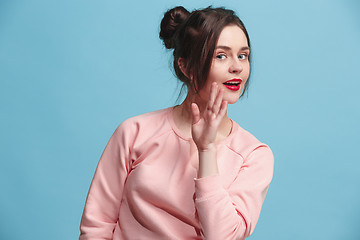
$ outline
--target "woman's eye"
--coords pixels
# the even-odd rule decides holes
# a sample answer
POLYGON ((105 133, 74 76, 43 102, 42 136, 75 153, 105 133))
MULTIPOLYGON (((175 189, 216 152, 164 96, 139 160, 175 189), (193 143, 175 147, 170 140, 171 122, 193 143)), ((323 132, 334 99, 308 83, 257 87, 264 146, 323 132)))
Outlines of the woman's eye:
POLYGON ((224 54, 219 54, 215 57, 218 59, 225 59, 226 55, 224 54))
POLYGON ((240 56, 239 54, 239 59, 244 60, 247 58, 247 54, 241 54, 240 56))

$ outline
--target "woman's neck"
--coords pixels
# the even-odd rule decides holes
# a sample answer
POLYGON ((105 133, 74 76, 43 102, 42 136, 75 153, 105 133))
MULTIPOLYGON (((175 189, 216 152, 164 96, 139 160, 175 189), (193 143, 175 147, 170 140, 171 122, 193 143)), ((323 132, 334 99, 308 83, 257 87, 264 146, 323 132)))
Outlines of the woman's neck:
MULTIPOLYGON (((178 129, 186 136, 191 137, 192 116, 191 107, 191 103, 195 103, 198 105, 201 115, 205 109, 207 102, 202 100, 198 95, 194 94, 188 94, 185 100, 178 106, 174 108, 173 115, 174 121, 178 129)), ((217 137, 217 141, 220 141, 225 138, 230 134, 232 126, 232 122, 226 113, 219 127, 217 137)))

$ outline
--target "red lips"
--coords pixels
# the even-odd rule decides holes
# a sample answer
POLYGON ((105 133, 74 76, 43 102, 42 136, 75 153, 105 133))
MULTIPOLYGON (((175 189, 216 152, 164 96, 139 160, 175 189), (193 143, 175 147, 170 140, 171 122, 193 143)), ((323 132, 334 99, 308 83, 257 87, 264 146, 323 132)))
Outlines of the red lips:
POLYGON ((224 86, 230 90, 234 91, 238 91, 240 89, 240 85, 242 81, 241 79, 233 79, 228 81, 227 81, 223 83, 224 86))

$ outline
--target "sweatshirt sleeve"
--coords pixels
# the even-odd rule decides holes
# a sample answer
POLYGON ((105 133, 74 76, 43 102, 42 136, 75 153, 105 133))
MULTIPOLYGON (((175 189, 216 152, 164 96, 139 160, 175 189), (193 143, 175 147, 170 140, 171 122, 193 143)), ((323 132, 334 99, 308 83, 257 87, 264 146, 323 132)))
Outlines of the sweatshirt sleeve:
POLYGON ((80 225, 80 240, 101 239, 112 239, 114 229, 118 220, 120 205, 124 184, 130 169, 129 160, 130 150, 129 137, 123 122, 115 131, 109 141, 100 159, 89 190, 80 225))
POLYGON ((249 236, 253 231, 260 215, 260 211, 273 175, 273 168, 274 160, 273 155, 270 149, 267 145, 261 145, 253 150, 244 160, 244 162, 237 176, 228 189, 225 189, 222 184, 220 175, 215 175, 199 179, 195 179, 195 191, 196 195, 195 202, 196 207, 202 229, 202 233, 207 240, 211 240, 222 239, 226 240, 235 239, 244 239, 249 236))

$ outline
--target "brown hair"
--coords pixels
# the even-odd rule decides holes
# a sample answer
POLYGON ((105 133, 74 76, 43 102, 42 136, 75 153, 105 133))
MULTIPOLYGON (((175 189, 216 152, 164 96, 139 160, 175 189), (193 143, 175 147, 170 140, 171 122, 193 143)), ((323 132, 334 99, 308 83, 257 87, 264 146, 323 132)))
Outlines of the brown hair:
MULTIPOLYGON (((213 8, 210 6, 206 8, 189 12, 183 6, 179 6, 169 10, 165 13, 160 26, 160 39, 163 39, 166 49, 174 49, 173 53, 174 59, 173 65, 177 77, 189 88, 193 86, 197 93, 205 84, 209 73, 216 44, 220 34, 224 27, 230 25, 237 25, 242 29, 247 39, 248 45, 250 48, 250 41, 248 33, 242 21, 235 15, 234 11, 223 8, 213 8), (183 58, 186 64, 185 68, 186 74, 185 76, 178 64, 179 58, 183 58), (192 76, 194 83, 186 75, 192 76)), ((243 96, 248 86, 249 78, 245 84, 242 95, 243 96)))

